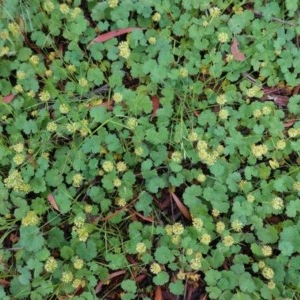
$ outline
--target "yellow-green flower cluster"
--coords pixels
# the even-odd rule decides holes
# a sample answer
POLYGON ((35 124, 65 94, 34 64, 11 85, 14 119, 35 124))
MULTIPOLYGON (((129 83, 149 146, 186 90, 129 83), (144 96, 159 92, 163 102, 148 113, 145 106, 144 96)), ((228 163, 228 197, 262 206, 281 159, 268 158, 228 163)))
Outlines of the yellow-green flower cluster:
POLYGON ((70 9, 68 5, 66 4, 60 4, 59 9, 61 12, 61 13, 65 15, 69 13, 70 9))
POLYGON ((248 194, 246 197, 246 198, 249 203, 253 203, 255 201, 255 197, 251 194, 248 194))
POLYGON ((123 99, 123 95, 122 94, 117 92, 118 93, 114 93, 112 98, 113 98, 116 103, 120 103, 123 99))
POLYGON ((16 165, 20 165, 24 162, 25 158, 26 157, 22 154, 19 153, 17 154, 13 157, 13 160, 16 165))
POLYGON ((284 206, 284 204, 282 198, 278 197, 276 197, 272 199, 271 203, 274 210, 281 210, 284 206))
POLYGON ((232 229, 236 232, 241 232, 243 228, 244 225, 243 224, 240 220, 234 220, 231 224, 232 229))
POLYGON ((52 1, 48 0, 46 0, 43 5, 43 9, 48 13, 51 13, 54 9, 54 5, 52 1))
POLYGON ((228 247, 232 246, 234 243, 234 238, 232 236, 228 235, 227 235, 223 237, 222 241, 225 246, 228 247))
POLYGON ((161 16, 160 13, 157 12, 156 11, 152 17, 152 20, 155 22, 159 22, 161 20, 161 16))
POLYGON ((252 86, 254 87, 250 88, 246 91, 246 95, 251 98, 258 96, 261 91, 261 88, 258 86, 252 86))
POLYGON ((102 167, 105 172, 109 172, 113 171, 115 167, 114 166, 113 162, 111 161, 106 160, 106 162, 105 160, 102 164, 102 167))
POLYGON ((221 12, 220 8, 216 7, 212 7, 209 9, 209 13, 212 18, 215 18, 220 16, 221 12))
POLYGON ((157 263, 152 263, 150 266, 150 272, 154 274, 156 274, 160 273, 162 269, 161 270, 161 266, 157 263))
POLYGON ((269 246, 268 245, 264 245, 261 249, 264 256, 267 257, 272 255, 272 248, 269 246))
POLYGON ((28 183, 24 183, 23 179, 20 173, 16 170, 15 170, 11 172, 8 177, 4 179, 4 184, 6 188, 12 189, 18 192, 24 192, 25 194, 30 192, 31 189, 29 184, 28 183))
POLYGON ((88 229, 85 223, 85 218, 81 216, 76 216, 74 220, 74 225, 72 228, 73 231, 77 233, 79 241, 85 242, 88 239, 89 235, 88 229))
POLYGON ((46 69, 44 73, 47 78, 48 78, 52 77, 53 73, 53 71, 48 69, 47 71, 46 69))
POLYGON ((275 288, 276 286, 275 282, 271 280, 271 281, 268 282, 268 288, 271 289, 271 290, 275 288))
POLYGON ((142 242, 138 242, 140 243, 137 243, 136 248, 136 252, 139 254, 141 254, 145 253, 147 249, 145 244, 142 242))
POLYGON ((115 202, 117 206, 121 207, 125 207, 126 205, 126 200, 123 198, 119 198, 119 197, 115 199, 115 202))
POLYGON ((271 267, 265 266, 262 270, 262 276, 267 279, 270 280, 274 277, 274 273, 273 269, 269 268, 271 267))
POLYGON ((191 259, 190 263, 190 267, 194 270, 199 270, 201 268, 202 264, 202 254, 198 252, 199 253, 195 253, 195 257, 191 259))
POLYGON ((119 52, 119 56, 125 58, 123 59, 127 59, 129 58, 131 53, 128 42, 126 41, 122 41, 118 46, 119 52))
POLYGON ((71 18, 73 19, 76 19, 82 12, 81 8, 77 7, 76 7, 72 10, 71 14, 71 18))
POLYGON ((154 45, 156 42, 156 38, 154 37, 150 37, 149 36, 148 41, 150 45, 154 45))
POLYGON ((169 224, 165 226, 165 230, 167 235, 172 235, 173 234, 173 230, 172 225, 169 225, 169 224))
POLYGON ((108 5, 110 8, 114 8, 118 6, 119 0, 107 0, 108 5))
POLYGON ((220 215, 220 211, 214 208, 212 211, 212 216, 214 217, 218 217, 220 215))
POLYGON ((76 72, 76 66, 74 65, 67 65, 67 70, 72 74, 76 72))
POLYGON ((56 268, 57 270, 58 264, 56 260, 53 256, 50 256, 47 260, 44 267, 46 271, 46 272, 51 273, 52 273, 56 268))
POLYGON ((73 263, 74 268, 78 270, 82 269, 83 265, 84 265, 84 261, 77 256, 76 256, 73 263))
POLYGON ((82 87, 87 87, 88 86, 88 82, 87 79, 82 77, 82 79, 81 77, 78 81, 78 84, 82 87))
POLYGON ((298 181, 296 182, 294 182, 293 185, 293 189, 296 191, 300 191, 300 182, 298 181))
POLYGON ((193 226, 197 231, 201 231, 203 227, 203 222, 201 218, 192 218, 192 222, 193 226))
POLYGON ((82 175, 78 173, 77 173, 73 175, 72 180, 72 184, 73 186, 78 188, 79 187, 82 185, 83 179, 84 179, 82 175))
POLYGON ((57 124, 54 122, 49 122, 47 125, 46 130, 47 128, 47 131, 51 132, 55 132, 57 129, 57 124))
POLYGON ((174 151, 171 156, 171 160, 174 162, 179 163, 182 161, 182 156, 181 152, 177 151, 174 151))
POLYGON ((217 104, 222 105, 226 104, 227 102, 227 98, 225 94, 220 94, 222 95, 218 95, 216 99, 217 104))
POLYGON ((180 68, 179 73, 180 76, 184 78, 188 77, 188 73, 189 74, 187 69, 185 68, 180 68))
POLYGON ((128 118, 128 119, 126 123, 129 128, 129 129, 133 130, 137 127, 138 123, 137 119, 132 117, 128 118))
POLYGON ((196 179, 199 183, 203 183, 206 179, 206 176, 202 173, 201 173, 197 175, 196 179))
POLYGON ((184 227, 181 223, 177 222, 173 224, 172 227, 172 231, 174 235, 181 235, 184 231, 184 227))
POLYGON ((292 138, 300 136, 300 128, 290 128, 288 131, 289 138, 290 137, 292 138))
POLYGON ((65 114, 69 113, 70 109, 69 105, 68 105, 64 103, 59 106, 59 110, 61 114, 65 114))
POLYGON ((66 271, 62 273, 61 281, 64 283, 68 283, 72 282, 72 281, 74 277, 71 271, 66 271))
POLYGON ((216 232, 220 234, 225 230, 225 226, 224 222, 220 221, 216 223, 216 232))
POLYGON ((206 164, 210 166, 214 164, 215 163, 217 159, 223 151, 223 146, 219 145, 216 150, 208 150, 208 146, 206 141, 200 140, 199 140, 197 144, 198 156, 201 161, 206 164))
POLYGON ((45 90, 39 93, 39 97, 42 102, 47 102, 49 101, 51 97, 49 92, 45 90))
POLYGON ((22 153, 24 149, 24 145, 23 143, 20 143, 16 144, 10 147, 14 150, 14 151, 18 153, 22 153))
POLYGON ((225 120, 228 118, 229 114, 228 110, 223 108, 219 111, 218 115, 220 119, 225 120))
POLYGON ((122 182, 119 178, 115 178, 113 181, 113 185, 116 187, 117 187, 121 186, 122 182))
POLYGON ((87 213, 91 213, 93 209, 93 206, 89 204, 86 204, 84 207, 84 211, 87 213))
POLYGON ((80 124, 77 122, 70 122, 72 123, 68 123, 66 126, 66 130, 70 133, 74 133, 80 128, 80 124))
POLYGON ((142 156, 144 152, 143 148, 141 146, 137 146, 139 147, 136 147, 134 151, 137 156, 142 156))
POLYGON ((208 151, 205 149, 198 148, 198 156, 201 162, 202 162, 208 165, 208 166, 212 166, 217 160, 220 155, 220 153, 219 152, 214 150, 212 151, 208 151))
POLYGON ((275 169, 279 168, 279 162, 275 159, 271 160, 269 160, 269 164, 272 169, 275 169))
POLYGON ((205 233, 201 236, 200 241, 200 242, 206 245, 209 245, 211 241, 211 235, 210 235, 206 233, 205 233))
POLYGON ((271 114, 272 110, 273 109, 269 106, 263 106, 262 111, 262 112, 264 115, 268 115, 271 114))
POLYGON ((29 59, 30 63, 34 65, 35 66, 37 66, 39 62, 39 57, 36 55, 32 55, 29 59))
POLYGON ((265 262, 263 261, 259 261, 258 264, 259 269, 263 269, 265 266, 265 262))
POLYGON ((222 32, 218 34, 218 41, 221 43, 226 43, 229 39, 229 35, 227 33, 223 32, 222 32))
POLYGON ((33 211, 29 211, 26 215, 22 220, 21 222, 23 226, 34 226, 38 224, 39 222, 39 218, 35 212, 33 211))
POLYGON ((9 47, 5 46, 1 48, 0 53, 0 57, 5 56, 9 51, 9 47))
POLYGON ((124 172, 127 168, 127 166, 125 162, 121 161, 119 161, 116 166, 118 172, 124 172))
POLYGON ((16 75, 17 79, 22 80, 26 78, 26 73, 24 71, 20 70, 19 69, 16 73, 16 75))
POLYGON ((282 150, 286 147, 286 141, 284 140, 279 140, 278 142, 277 140, 276 147, 277 149, 282 150))
POLYGON ((81 279, 80 279, 76 278, 78 279, 74 279, 72 283, 73 288, 78 289, 76 288, 82 287, 83 289, 86 285, 86 281, 81 279))
POLYGON ((197 133, 198 132, 192 131, 188 134, 188 139, 191 143, 192 142, 198 141, 199 137, 197 133))
POLYGON ((22 93, 24 90, 21 84, 17 84, 14 86, 14 90, 18 93, 22 93))
POLYGON ((9 38, 9 34, 7 30, 4 30, 0 32, 0 38, 3 40, 7 40, 9 38))
POLYGON ((8 27, 9 31, 14 35, 12 36, 18 37, 20 34, 21 33, 19 25, 15 22, 12 22, 8 24, 8 27))
POLYGON ((267 146, 263 144, 257 145, 253 144, 251 147, 252 154, 257 158, 261 159, 263 155, 264 155, 268 152, 268 148, 267 146))

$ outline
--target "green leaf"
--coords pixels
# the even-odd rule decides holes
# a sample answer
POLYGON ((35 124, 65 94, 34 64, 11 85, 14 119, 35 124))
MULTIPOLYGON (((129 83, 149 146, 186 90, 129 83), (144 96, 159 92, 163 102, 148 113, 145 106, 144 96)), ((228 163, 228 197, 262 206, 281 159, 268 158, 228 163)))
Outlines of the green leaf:
POLYGON ((169 280, 169 276, 167 272, 163 271, 157 274, 157 275, 153 277, 153 282, 158 286, 160 286, 166 284, 169 280))
POLYGON ((286 207, 286 213, 288 217, 290 217, 294 218, 299 211, 300 213, 300 199, 296 199, 296 200, 289 201, 286 207))
POLYGON ((140 193, 137 203, 136 202, 135 207, 138 211, 142 211, 146 217, 150 215, 152 211, 152 207, 151 205, 153 201, 153 197, 149 194, 147 192, 144 192, 140 193))
POLYGON ((30 283, 31 277, 31 273, 29 269, 27 268, 29 267, 22 267, 18 266, 18 268, 17 268, 19 273, 21 273, 18 277, 18 279, 22 285, 26 285, 30 283))
POLYGON ((292 0, 285 0, 286 9, 288 10, 288 15, 289 17, 293 17, 296 11, 299 7, 299 3, 296 2, 298 1, 292 0))
POLYGON ((223 263, 225 259, 225 258, 222 251, 217 249, 211 251, 212 256, 206 259, 210 260, 209 261, 211 266, 212 267, 216 269, 220 267, 223 263))
POLYGON ((71 259, 74 255, 74 250, 70 247, 68 246, 64 246, 60 248, 60 253, 61 257, 65 259, 66 260, 67 260, 71 259))
POLYGON ((207 293, 208 292, 210 299, 220 299, 220 297, 222 294, 222 290, 216 287, 212 287, 210 286, 206 288, 207 293))
POLYGON ((291 242, 287 241, 280 241, 278 245, 278 249, 280 250, 282 255, 287 256, 291 256, 293 254, 294 250, 293 244, 291 242))
POLYGON ((175 257, 174 256, 168 247, 164 246, 159 246, 155 251, 154 256, 157 262, 161 264, 166 264, 166 263, 174 261, 175 257))
POLYGON ((70 211, 71 203, 72 205, 71 199, 72 199, 64 187, 60 187, 58 191, 54 192, 53 195, 61 213, 66 213, 70 211))
POLYGON ((157 176, 149 179, 148 180, 146 184, 147 190, 152 193, 157 193, 159 189, 165 188, 167 184, 164 177, 160 176, 161 177, 157 176))
POLYGON ((135 281, 131 280, 124 280, 123 282, 122 280, 121 286, 124 291, 131 293, 136 293, 137 289, 137 287, 135 281))
POLYGON ((107 112, 107 108, 103 106, 95 106, 90 109, 90 115, 94 120, 96 122, 103 123, 109 119, 110 118, 110 114, 107 112))
POLYGON ((155 128, 148 129, 146 132, 146 140, 151 143, 155 145, 164 144, 168 141, 169 135, 168 129, 164 127, 160 127, 157 132, 155 129, 155 128))
POLYGON ((61 171, 60 171, 56 169, 51 169, 47 171, 45 176, 45 180, 48 186, 52 187, 56 187, 60 185, 64 180, 63 175, 62 177, 61 171))
POLYGON ((170 292, 173 294, 178 296, 183 294, 185 289, 185 286, 181 280, 175 280, 174 282, 170 283, 169 288, 170 288, 170 292))
POLYGON ((299 114, 300 112, 300 95, 296 95, 289 98, 288 106, 288 110, 292 113, 295 114, 299 114))
POLYGON ((248 26, 249 26, 250 22, 253 18, 253 13, 249 10, 245 10, 240 14, 234 14, 231 18, 228 23, 228 26, 232 33, 237 34, 241 33, 244 28, 248 26))
POLYGON ((45 241, 38 227, 34 226, 21 226, 20 229, 20 236, 19 245, 29 252, 37 252, 42 249, 43 246, 45 241))
POLYGON ((20 61, 28 61, 28 60, 32 54, 32 52, 30 48, 20 48, 22 49, 18 50, 18 54, 17 59, 20 61))
POLYGON ((247 272, 243 273, 244 274, 239 275, 239 286, 241 290, 241 291, 245 292, 250 293, 254 292, 256 290, 256 286, 254 281, 253 280, 251 274, 247 272))
POLYGON ((200 204, 201 202, 202 201, 198 198, 202 195, 202 190, 200 186, 193 185, 187 188, 186 188, 183 194, 184 203, 191 208, 196 206, 200 204))
POLYGON ((80 257, 88 262, 94 259, 97 255, 97 247, 94 241, 92 240, 88 240, 87 243, 80 243, 76 248, 76 252, 78 255, 80 257))
POLYGON ((278 238, 278 234, 277 229, 270 225, 266 225, 264 228, 260 228, 260 229, 256 231, 256 233, 258 237, 263 243, 267 244, 271 243, 270 244, 277 242, 278 238))
POLYGON ((10 286, 9 290, 12 296, 13 296, 17 299, 27 299, 31 291, 31 287, 30 284, 22 285, 16 276, 10 282, 10 286))

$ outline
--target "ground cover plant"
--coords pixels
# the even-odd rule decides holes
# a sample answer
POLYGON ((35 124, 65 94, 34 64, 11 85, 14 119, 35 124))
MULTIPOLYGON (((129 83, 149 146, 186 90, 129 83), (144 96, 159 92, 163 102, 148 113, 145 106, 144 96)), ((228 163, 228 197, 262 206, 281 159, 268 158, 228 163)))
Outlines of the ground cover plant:
POLYGON ((300 299, 300 201, 299 142, 300 84, 300 15, 298 0, 275 1, 143 0, 72 1, 40 0, 1 0, 0 5, 0 121, 0 299, 234 299, 300 299))

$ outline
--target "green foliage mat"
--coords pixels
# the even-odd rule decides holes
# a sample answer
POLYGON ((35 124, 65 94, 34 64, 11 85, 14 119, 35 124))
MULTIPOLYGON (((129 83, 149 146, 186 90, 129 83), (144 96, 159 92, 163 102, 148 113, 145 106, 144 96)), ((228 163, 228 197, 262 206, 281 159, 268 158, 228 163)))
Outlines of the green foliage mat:
POLYGON ((281 299, 300 299, 300 174, 299 170, 300 132, 299 114, 300 110, 300 13, 298 0, 273 1, 145 0, 69 1, 45 0, 1 0, 0 5, 0 135, 0 299, 15 299, 222 299, 226 300, 281 299))

